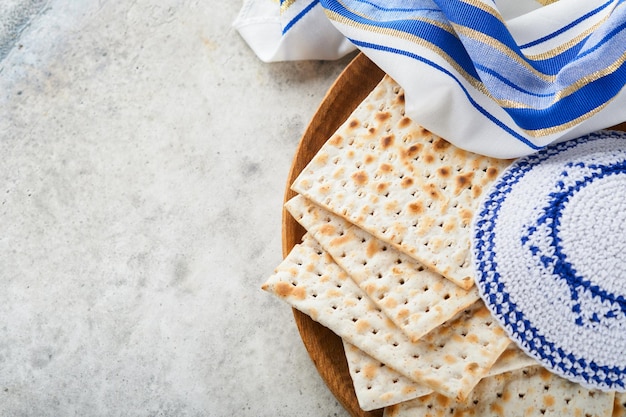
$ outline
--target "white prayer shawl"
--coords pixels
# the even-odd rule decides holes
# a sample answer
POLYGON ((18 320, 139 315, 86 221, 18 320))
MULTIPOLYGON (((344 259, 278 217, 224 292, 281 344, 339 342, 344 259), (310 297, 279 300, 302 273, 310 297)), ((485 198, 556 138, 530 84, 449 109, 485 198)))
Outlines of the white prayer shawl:
POLYGON ((508 158, 532 154, 552 143, 570 139, 626 121, 626 7, 625 0, 563 0, 544 6, 532 0, 414 0, 280 0, 247 0, 233 25, 259 57, 265 62, 313 59, 336 59, 358 48, 405 89, 407 115, 422 126, 462 148, 485 155, 508 158))

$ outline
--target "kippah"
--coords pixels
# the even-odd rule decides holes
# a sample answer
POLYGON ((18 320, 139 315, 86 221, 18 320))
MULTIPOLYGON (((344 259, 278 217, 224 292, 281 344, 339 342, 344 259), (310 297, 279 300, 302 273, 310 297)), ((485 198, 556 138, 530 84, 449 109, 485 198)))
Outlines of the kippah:
POLYGON ((486 305, 516 343, 527 353, 553 372, 586 387, 626 392, 626 133, 611 131, 601 131, 580 138, 553 145, 537 153, 517 160, 503 172, 485 196, 474 219, 472 234, 472 251, 478 289, 486 305))

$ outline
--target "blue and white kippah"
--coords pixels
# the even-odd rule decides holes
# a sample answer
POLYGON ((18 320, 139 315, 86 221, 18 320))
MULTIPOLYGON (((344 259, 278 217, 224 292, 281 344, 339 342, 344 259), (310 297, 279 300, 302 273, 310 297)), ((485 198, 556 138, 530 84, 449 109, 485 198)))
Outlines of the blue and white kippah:
POLYGON ((476 281, 483 300, 510 336, 521 348, 551 371, 587 387, 605 390, 626 391, 626 133, 602 131, 590 135, 551 146, 536 154, 516 160, 500 177, 480 205, 473 227, 473 257, 477 274, 476 281))

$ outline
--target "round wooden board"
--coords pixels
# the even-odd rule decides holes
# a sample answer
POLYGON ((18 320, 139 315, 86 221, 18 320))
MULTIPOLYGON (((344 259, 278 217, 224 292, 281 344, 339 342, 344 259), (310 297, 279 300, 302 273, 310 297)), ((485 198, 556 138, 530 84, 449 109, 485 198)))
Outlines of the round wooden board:
MULTIPOLYGON (((384 72, 380 69, 363 54, 359 54, 338 77, 325 96, 302 137, 293 160, 286 187, 285 202, 296 195, 289 187, 299 174, 323 145, 384 76, 384 72)), ((304 344, 320 375, 336 398, 353 417, 382 417, 383 409, 366 412, 360 408, 353 388, 341 340, 336 334, 313 320, 308 316, 294 309, 293 312, 295 321, 304 344)), ((300 242, 305 231, 291 216, 287 211, 283 209, 282 222, 282 244, 283 256, 286 257, 293 247, 300 242)), ((626 131, 626 122, 613 127, 613 129, 626 131)))

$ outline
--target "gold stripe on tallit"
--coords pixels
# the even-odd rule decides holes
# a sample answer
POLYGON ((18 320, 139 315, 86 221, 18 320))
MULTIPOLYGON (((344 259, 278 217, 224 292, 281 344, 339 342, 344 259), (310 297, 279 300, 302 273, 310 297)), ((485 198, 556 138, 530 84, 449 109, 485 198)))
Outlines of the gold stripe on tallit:
POLYGON ((571 121, 564 124, 543 129, 531 130, 522 129, 527 135, 534 137, 541 137, 554 134, 568 129, 582 122, 596 114, 603 109, 610 103, 612 102, 614 98, 586 113, 571 121))
POLYGON ((588 75, 580 79, 575 83, 560 91, 555 94, 554 102, 557 102, 563 98, 569 96, 588 84, 614 72, 623 65, 626 60, 626 53, 624 53, 615 61, 610 65, 602 69, 588 75))
MULTIPOLYGON (((510 100, 498 99, 491 94, 480 80, 475 78, 468 73, 453 59, 438 46, 420 37, 394 29, 378 27, 356 22, 338 13, 328 10, 324 10, 328 18, 346 26, 383 35, 390 36, 408 41, 430 50, 438 55, 446 62, 470 85, 479 92, 497 103, 503 108, 526 109, 532 109, 532 106, 510 100)), ((580 80, 576 83, 556 93, 555 104, 560 99, 573 93, 588 83, 614 71, 626 61, 626 53, 605 69, 596 72, 580 80)), ((569 122, 548 128, 532 130, 522 129, 529 137, 540 137, 564 131, 589 118, 600 111, 613 100, 609 101, 569 122)), ((447 24, 438 21, 424 18, 415 18, 418 20, 438 27, 450 33, 455 34, 447 24)), ((355 11, 350 11, 363 17, 367 17, 355 11)), ((549 76, 550 82, 557 77, 549 76)))
POLYGON ((553 82, 557 76, 545 74, 535 68, 518 54, 496 38, 491 37, 481 32, 467 27, 454 24, 454 28, 457 33, 487 45, 516 62, 519 66, 523 67, 537 77, 547 82, 553 82))
POLYGON ((296 0, 286 0, 282 2, 280 6, 280 10, 281 14, 285 12, 288 8, 294 4, 296 0))
POLYGON ((610 15, 616 11, 617 7, 625 5, 621 3, 615 6, 614 6, 612 10, 604 15, 604 17, 587 29, 583 31, 578 35, 564 43, 551 49, 538 54, 524 54, 528 59, 535 60, 539 60, 548 59, 557 55, 579 43, 596 30, 607 21, 610 15))

